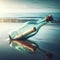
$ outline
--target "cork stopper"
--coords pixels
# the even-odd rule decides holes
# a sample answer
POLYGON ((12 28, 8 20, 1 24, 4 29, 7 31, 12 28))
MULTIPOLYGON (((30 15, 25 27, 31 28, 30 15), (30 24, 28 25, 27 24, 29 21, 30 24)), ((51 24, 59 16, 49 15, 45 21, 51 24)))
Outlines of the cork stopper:
POLYGON ((47 23, 48 22, 53 20, 53 19, 52 15, 49 14, 46 18, 47 23))

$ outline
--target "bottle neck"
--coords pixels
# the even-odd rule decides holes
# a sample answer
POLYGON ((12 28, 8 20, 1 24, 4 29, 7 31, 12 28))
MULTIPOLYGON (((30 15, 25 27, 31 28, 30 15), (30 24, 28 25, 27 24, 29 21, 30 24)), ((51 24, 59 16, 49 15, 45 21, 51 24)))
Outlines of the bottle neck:
POLYGON ((37 30, 39 30, 39 28, 48 23, 46 20, 47 19, 40 19, 36 22, 38 23, 36 27, 37 30))
POLYGON ((36 31, 32 33, 25 37, 26 39, 33 36, 37 33, 38 33, 39 29, 46 24, 47 24, 46 20, 44 19, 40 21, 39 19, 39 22, 36 26, 35 24, 36 31))

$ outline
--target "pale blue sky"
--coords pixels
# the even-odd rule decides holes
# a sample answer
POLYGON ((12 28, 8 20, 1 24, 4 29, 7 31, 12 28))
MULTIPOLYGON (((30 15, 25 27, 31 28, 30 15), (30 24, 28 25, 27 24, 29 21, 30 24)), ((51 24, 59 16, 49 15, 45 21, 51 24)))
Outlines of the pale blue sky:
POLYGON ((60 1, 58 0, 0 0, 0 13, 18 13, 31 12, 60 12, 60 1))

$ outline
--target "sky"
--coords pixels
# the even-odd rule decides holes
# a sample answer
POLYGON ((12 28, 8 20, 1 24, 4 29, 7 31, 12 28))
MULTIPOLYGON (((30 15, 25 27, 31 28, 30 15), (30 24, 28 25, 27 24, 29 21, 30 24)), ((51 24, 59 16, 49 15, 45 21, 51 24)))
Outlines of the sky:
POLYGON ((60 8, 59 4, 60 6, 60 1, 58 0, 0 0, 0 15, 4 14, 5 13, 28 13, 41 12, 60 12, 60 8))

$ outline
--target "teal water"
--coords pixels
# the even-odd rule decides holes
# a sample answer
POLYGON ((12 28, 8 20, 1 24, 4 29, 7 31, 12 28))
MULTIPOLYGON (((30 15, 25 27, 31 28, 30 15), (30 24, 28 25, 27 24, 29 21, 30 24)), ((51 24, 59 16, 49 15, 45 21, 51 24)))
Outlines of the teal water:
MULTIPOLYGON (((2 24, 1 22, 0 25, 0 29, 1 27, 0 32, 0 60, 45 60, 45 57, 41 54, 37 53, 25 55, 26 54, 23 54, 15 49, 10 47, 9 45, 9 41, 7 39, 10 31, 14 29, 19 26, 20 26, 20 23, 6 23, 8 24, 4 23, 2 24)), ((54 55, 54 59, 52 60, 60 60, 60 24, 56 23, 50 23, 46 25, 41 28, 37 34, 29 39, 30 40, 36 42, 40 47, 45 49, 53 53, 54 55)), ((21 23, 21 25, 22 25, 22 24, 21 23)))

